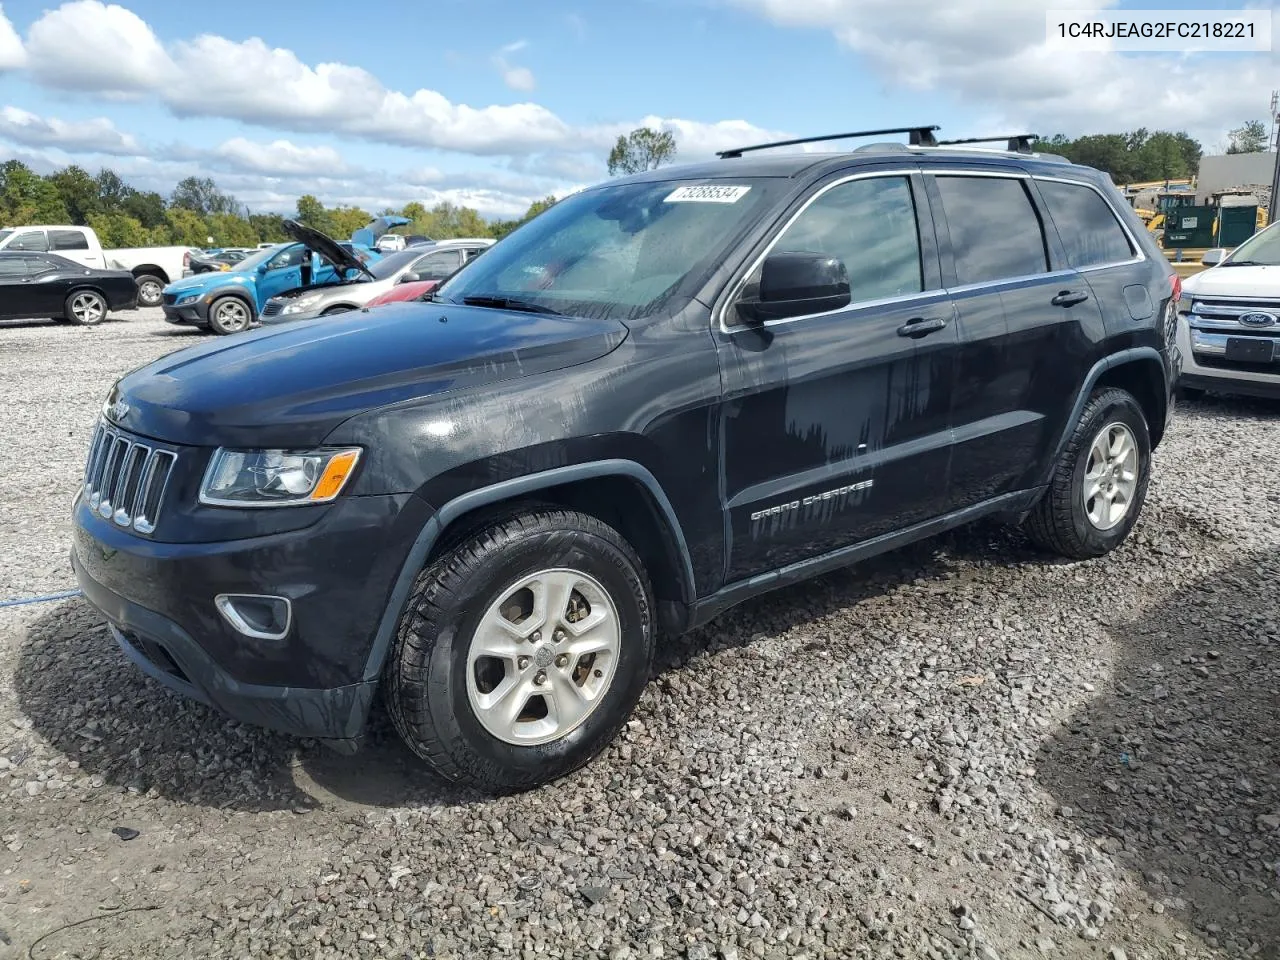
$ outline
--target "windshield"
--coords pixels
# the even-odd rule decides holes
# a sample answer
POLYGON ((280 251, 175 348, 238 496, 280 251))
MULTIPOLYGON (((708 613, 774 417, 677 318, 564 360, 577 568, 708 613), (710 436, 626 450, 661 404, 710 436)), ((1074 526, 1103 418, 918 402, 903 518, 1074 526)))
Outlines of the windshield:
POLYGON ((438 289, 439 299, 460 303, 469 298, 483 298, 498 307, 501 300, 519 301, 568 315, 620 319, 644 316, 668 300, 687 279, 697 280, 723 257, 725 251, 771 200, 788 187, 784 179, 742 178, 705 183, 669 181, 620 184, 589 190, 565 198, 473 260, 438 289))
POLYGON ((1279 222, 1261 231, 1240 245, 1223 261, 1224 265, 1234 263, 1244 265, 1280 265, 1280 232, 1275 228, 1280 226, 1279 222))
POLYGON ((7 228, 3 229, 0 229, 0 245, 11 236, 14 234, 15 230, 12 228, 7 228))

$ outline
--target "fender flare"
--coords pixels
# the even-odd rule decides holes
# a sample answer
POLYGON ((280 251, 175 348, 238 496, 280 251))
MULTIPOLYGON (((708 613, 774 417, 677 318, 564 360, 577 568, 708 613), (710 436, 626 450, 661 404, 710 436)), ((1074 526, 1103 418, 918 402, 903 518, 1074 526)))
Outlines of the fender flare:
POLYGON ((256 302, 256 295, 238 285, 221 288, 216 288, 207 292, 203 296, 208 306, 206 310, 206 317, 209 309, 218 300, 227 296, 233 296, 243 301, 249 307, 251 320, 256 320, 259 312, 256 302))
POLYGON ((637 462, 623 459, 608 459, 570 465, 516 477, 465 493, 447 502, 435 512, 414 541, 393 586, 370 648, 363 675, 363 680, 376 680, 381 674, 391 642, 416 578, 433 546, 450 523, 472 510, 571 482, 604 477, 626 477, 641 483, 653 497, 674 537, 681 565, 681 572, 691 600, 695 584, 691 555, 673 506, 658 481, 649 470, 637 462))
MULTIPOLYGON (((1129 348, 1107 356, 1095 363, 1086 376, 1074 403, 1071 413, 1040 481, 1042 485, 1048 483, 1079 421, 1084 408, 1097 382, 1108 370, 1137 360, 1152 361, 1160 368, 1167 394, 1169 383, 1162 356, 1155 348, 1147 346, 1129 348)), ((1163 399, 1168 404, 1167 395, 1163 399)))

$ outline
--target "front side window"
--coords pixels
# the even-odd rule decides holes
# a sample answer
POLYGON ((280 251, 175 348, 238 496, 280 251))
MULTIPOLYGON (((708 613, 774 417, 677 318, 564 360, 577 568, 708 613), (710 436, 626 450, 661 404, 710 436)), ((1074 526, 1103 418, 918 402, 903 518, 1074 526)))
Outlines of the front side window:
POLYGON ((6 249, 10 250, 33 251, 44 252, 48 250, 48 244, 45 231, 21 231, 10 243, 6 249))
POLYGON ((459 250, 447 250, 427 255, 416 262, 412 270, 420 280, 440 280, 447 277, 456 270, 459 265, 459 250))
POLYGON ((1069 265, 1075 268, 1126 261, 1135 255, 1127 236, 1109 205, 1096 191, 1087 186, 1057 181, 1039 181, 1038 186, 1064 247, 1069 265))
POLYGON ((959 285, 995 281, 1044 273, 1048 270, 1046 244, 1039 216, 1021 179, 1006 177, 971 176, 938 176, 936 180, 947 222, 959 285))
POLYGON ((705 181, 655 181, 612 184, 568 196, 513 232, 439 287, 438 298, 447 301, 500 298, 576 316, 627 319, 649 315, 683 291, 692 291, 749 226, 791 186, 785 178, 740 178, 705 181))
POLYGON ((916 293, 923 289, 920 240, 911 188, 906 176, 858 179, 831 187, 811 202, 787 228, 770 252, 806 252, 823 254, 841 260, 849 273, 851 296, 854 303, 916 293))
POLYGON ((303 258, 303 248, 301 244, 295 244, 276 254, 268 263, 268 269, 273 270, 301 265, 303 258))

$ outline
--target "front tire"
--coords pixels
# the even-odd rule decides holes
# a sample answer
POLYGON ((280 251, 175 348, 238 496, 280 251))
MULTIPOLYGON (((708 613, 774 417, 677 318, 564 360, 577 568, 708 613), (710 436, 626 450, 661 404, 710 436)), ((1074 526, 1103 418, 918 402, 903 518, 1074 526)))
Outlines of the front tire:
POLYGON ((78 290, 72 292, 65 301, 65 317, 70 321, 83 326, 93 326, 102 322, 107 314, 107 303, 104 297, 95 291, 89 290, 78 290))
POLYGON ((251 310, 245 301, 235 296, 224 296, 214 301, 209 307, 209 328, 218 335, 228 335, 248 329, 252 321, 251 310))
POLYGON ((562 777, 590 761, 614 739, 647 684, 654 646, 653 605, 648 579, 634 550, 615 530, 591 516, 548 507, 496 522, 433 561, 420 574, 401 619, 387 668, 386 691, 390 715, 406 744, 440 776, 497 794, 525 790, 562 777))
POLYGON ((1027 534, 1041 548, 1077 561, 1098 557, 1115 549, 1126 538, 1139 517, 1150 479, 1150 436, 1144 411, 1132 395, 1118 388, 1104 388, 1093 392, 1052 475, 1048 490, 1024 523, 1027 534))
POLYGON ((135 277, 138 293, 138 305, 145 307, 153 307, 160 306, 162 302, 164 282, 157 276, 146 274, 142 274, 135 277))

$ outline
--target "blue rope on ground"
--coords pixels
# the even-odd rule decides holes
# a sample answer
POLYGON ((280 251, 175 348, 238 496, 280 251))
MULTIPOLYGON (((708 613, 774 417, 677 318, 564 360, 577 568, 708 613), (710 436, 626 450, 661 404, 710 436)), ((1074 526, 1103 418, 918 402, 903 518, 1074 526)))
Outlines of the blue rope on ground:
POLYGON ((19 606, 66 599, 82 595, 82 591, 77 589, 57 593, 33 597, 12 599, 0 601, 0 608, 19 606))

